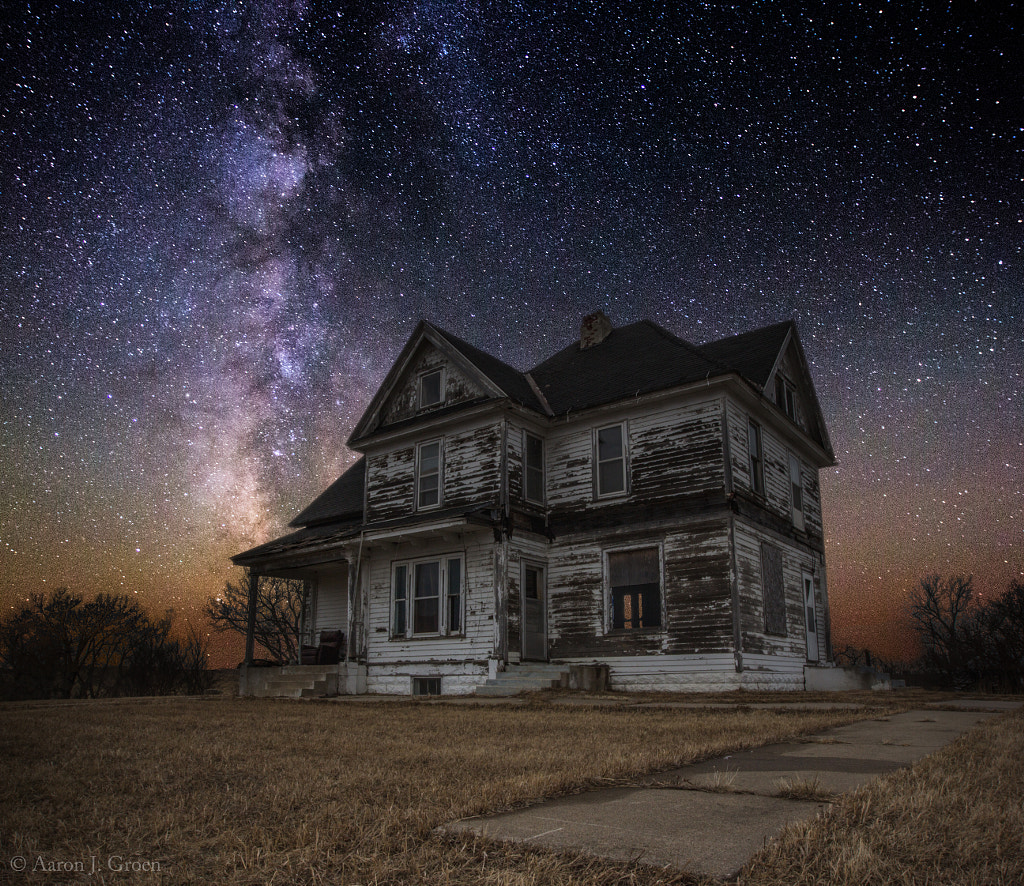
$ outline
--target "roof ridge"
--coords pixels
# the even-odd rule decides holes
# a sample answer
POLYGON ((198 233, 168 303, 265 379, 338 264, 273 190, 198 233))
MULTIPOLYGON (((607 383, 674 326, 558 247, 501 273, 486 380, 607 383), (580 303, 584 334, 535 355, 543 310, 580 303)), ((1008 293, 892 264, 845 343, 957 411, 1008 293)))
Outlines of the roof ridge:
POLYGON ((733 371, 731 367, 714 357, 705 353, 702 346, 695 345, 675 334, 651 320, 647 319, 640 322, 647 323, 664 337, 688 350, 693 354, 699 357, 712 366, 720 370, 729 371, 733 371))

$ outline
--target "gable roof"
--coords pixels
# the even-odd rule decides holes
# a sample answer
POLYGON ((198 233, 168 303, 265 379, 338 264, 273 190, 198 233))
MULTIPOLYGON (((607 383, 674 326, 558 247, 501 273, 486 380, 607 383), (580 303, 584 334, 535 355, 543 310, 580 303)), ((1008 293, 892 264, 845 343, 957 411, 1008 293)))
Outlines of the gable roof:
POLYGON ((288 524, 293 527, 306 527, 349 519, 361 519, 363 512, 364 489, 366 469, 365 457, 361 457, 288 524))
POLYGON ((538 411, 543 411, 542 405, 530 385, 525 375, 500 359, 481 350, 448 332, 437 327, 433 327, 438 333, 446 338, 468 360, 511 399, 520 404, 538 411))
POLYGON ((540 410, 541 406, 523 375, 499 359, 442 330, 425 320, 421 320, 405 345, 371 402, 353 430, 347 442, 350 447, 376 430, 380 413, 399 383, 421 344, 427 340, 480 386, 487 398, 498 399, 506 397, 534 409, 540 410))

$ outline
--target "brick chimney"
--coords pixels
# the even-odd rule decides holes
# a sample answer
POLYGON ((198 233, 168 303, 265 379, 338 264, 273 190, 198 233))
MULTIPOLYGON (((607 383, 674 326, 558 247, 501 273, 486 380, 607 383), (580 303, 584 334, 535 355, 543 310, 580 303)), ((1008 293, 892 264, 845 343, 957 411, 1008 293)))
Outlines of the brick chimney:
POLYGON ((600 343, 609 335, 613 328, 611 321, 602 311, 598 310, 584 317, 581 323, 580 336, 580 350, 584 350, 600 343))

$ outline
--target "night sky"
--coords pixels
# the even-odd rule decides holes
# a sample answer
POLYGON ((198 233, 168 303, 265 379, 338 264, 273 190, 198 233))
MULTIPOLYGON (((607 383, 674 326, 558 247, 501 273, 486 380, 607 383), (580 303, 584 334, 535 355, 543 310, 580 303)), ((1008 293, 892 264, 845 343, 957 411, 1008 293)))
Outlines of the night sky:
POLYGON ((342 444, 421 316, 525 369, 577 338, 579 317, 600 307, 619 325, 648 317, 696 344, 787 318, 796 319, 840 464, 822 473, 834 640, 899 653, 894 614, 922 573, 965 571, 989 594, 1024 574, 1024 161, 1024 71, 1019 4, 798 4, 437 2, 5 3, 0 35, 0 612, 37 590, 134 592, 157 612, 171 605, 187 618, 233 574, 227 557, 273 536, 355 458, 342 444))

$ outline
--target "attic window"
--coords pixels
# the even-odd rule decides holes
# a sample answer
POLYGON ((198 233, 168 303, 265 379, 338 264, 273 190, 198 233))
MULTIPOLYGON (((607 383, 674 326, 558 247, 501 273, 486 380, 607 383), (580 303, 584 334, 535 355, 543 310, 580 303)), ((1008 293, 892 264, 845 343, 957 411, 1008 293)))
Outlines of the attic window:
POLYGON ((419 383, 419 407, 424 408, 436 405, 442 403, 442 371, 439 369, 420 376, 419 383))
POLYGON ((777 374, 775 383, 776 395, 776 404, 791 420, 796 421, 796 402, 794 386, 790 382, 777 374))

